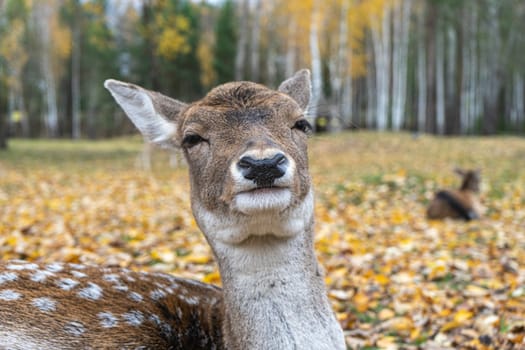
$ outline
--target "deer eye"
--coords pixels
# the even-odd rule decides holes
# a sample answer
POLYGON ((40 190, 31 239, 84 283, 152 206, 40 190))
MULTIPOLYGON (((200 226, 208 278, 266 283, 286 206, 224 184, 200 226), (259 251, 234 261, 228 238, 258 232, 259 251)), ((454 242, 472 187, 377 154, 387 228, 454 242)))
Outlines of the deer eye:
POLYGON ((188 134, 183 138, 182 145, 183 147, 187 148, 191 148, 202 142, 208 141, 205 139, 197 134, 188 134))
POLYGON ((294 124, 293 129, 296 129, 301 131, 305 133, 305 134, 309 134, 313 132, 313 129, 310 123, 305 119, 300 119, 294 124))

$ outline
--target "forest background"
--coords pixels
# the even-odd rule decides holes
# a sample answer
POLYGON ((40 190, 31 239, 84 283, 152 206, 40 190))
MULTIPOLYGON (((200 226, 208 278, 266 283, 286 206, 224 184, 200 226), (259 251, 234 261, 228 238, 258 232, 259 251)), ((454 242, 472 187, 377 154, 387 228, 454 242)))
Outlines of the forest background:
POLYGON ((386 130, 406 130, 439 134, 525 133, 525 35, 525 2, 520 0, 230 0, 219 2, 177 0, 0 0, 0 147, 6 147, 7 137, 105 138, 134 132, 133 127, 101 85, 109 77, 132 82, 185 101, 196 100, 216 84, 232 80, 251 80, 273 86, 300 68, 311 68, 314 96, 308 112, 319 130, 337 130, 351 128, 386 130))

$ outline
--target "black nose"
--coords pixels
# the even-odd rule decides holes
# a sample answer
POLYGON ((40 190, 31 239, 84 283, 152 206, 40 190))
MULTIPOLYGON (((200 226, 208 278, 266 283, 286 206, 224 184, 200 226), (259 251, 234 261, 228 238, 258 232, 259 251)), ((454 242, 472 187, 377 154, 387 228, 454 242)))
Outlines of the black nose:
POLYGON ((244 178, 254 181, 258 187, 271 187, 276 179, 281 177, 285 174, 288 161, 282 153, 279 153, 271 158, 261 159, 255 159, 249 156, 242 157, 237 164, 244 178))

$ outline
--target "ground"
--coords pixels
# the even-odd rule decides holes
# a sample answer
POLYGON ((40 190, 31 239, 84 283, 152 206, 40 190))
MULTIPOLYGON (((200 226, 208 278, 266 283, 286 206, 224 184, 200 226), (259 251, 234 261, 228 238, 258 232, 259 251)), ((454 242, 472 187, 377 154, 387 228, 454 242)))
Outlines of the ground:
MULTIPOLYGON (((311 170, 316 189, 316 249, 325 271, 329 295, 351 349, 525 349, 525 139, 516 137, 466 138, 443 138, 424 135, 355 132, 315 137, 310 140, 311 170), (459 180, 452 171, 455 166, 482 169, 481 199, 486 209, 485 217, 477 221, 430 221, 425 218, 425 207, 437 189, 458 187, 459 180)), ((220 280, 210 252, 191 215, 189 202, 187 168, 169 168, 168 154, 159 150, 154 154, 152 171, 139 170, 135 165, 141 146, 141 138, 125 138, 107 141, 90 142, 10 140, 10 151, 0 153, 0 255, 2 259, 17 258, 42 261, 65 261, 127 266, 137 270, 163 271, 220 285, 220 280)))

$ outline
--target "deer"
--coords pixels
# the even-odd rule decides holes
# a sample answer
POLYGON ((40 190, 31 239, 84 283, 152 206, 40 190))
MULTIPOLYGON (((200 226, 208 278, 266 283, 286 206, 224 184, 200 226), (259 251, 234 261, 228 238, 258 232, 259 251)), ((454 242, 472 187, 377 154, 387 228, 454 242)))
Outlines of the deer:
POLYGON ((77 344, 85 348, 94 348, 247 349, 297 349, 338 350, 346 349, 343 332, 328 300, 323 270, 314 251, 314 194, 308 166, 307 140, 312 128, 305 115, 311 93, 310 72, 304 68, 281 83, 277 90, 248 81, 226 83, 214 88, 203 99, 188 104, 133 84, 110 79, 103 84, 140 132, 152 143, 162 147, 182 149, 189 171, 192 212, 214 255, 221 277, 222 289, 199 282, 158 274, 142 274, 118 269, 109 271, 102 267, 78 270, 71 266, 58 272, 29 262, 11 270, 5 264, 0 271, 0 348, 42 348, 65 349, 77 344), (50 276, 47 283, 37 288, 27 280, 38 273, 50 276), (79 282, 82 273, 87 275, 86 280, 79 282), (23 279, 20 271, 28 274, 23 279))
POLYGON ((430 219, 442 219, 446 218, 461 219, 468 221, 480 218, 483 210, 478 198, 480 187, 480 170, 466 170, 457 168, 453 171, 462 178, 461 187, 457 190, 441 190, 437 192, 427 208, 427 217, 430 219))

